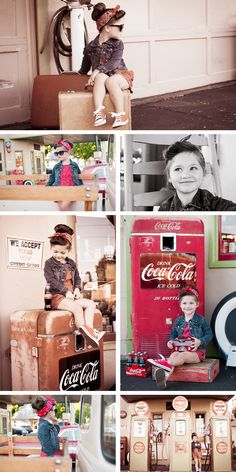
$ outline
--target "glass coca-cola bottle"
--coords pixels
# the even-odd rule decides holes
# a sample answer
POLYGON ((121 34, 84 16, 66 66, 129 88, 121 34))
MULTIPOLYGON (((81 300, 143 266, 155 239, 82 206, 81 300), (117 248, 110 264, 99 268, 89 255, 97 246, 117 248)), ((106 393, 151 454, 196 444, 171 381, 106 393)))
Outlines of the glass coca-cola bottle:
POLYGON ((44 301, 44 310, 46 311, 50 311, 52 308, 52 296, 50 288, 50 284, 48 283, 47 283, 45 288, 44 301))
POLYGON ((128 353, 127 360, 127 366, 132 366, 132 357, 131 353, 128 353))

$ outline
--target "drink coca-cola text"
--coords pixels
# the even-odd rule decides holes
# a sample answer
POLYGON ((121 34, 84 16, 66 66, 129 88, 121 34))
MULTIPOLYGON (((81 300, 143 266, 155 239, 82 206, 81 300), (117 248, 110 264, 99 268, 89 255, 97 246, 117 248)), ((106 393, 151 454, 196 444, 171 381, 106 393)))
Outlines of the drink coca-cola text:
POLYGON ((60 383, 60 387, 59 385, 61 391, 68 390, 80 390, 85 389, 90 386, 90 384, 94 382, 98 379, 99 375, 99 360, 94 362, 89 362, 83 365, 80 369, 72 373, 70 369, 66 369, 61 378, 60 383))
POLYGON ((176 263, 169 267, 155 267, 153 263, 149 263, 151 264, 146 265, 141 274, 142 281, 161 280, 167 280, 171 281, 175 280, 178 281, 180 280, 184 281, 184 280, 188 281, 193 280, 195 272, 195 264, 191 263, 187 264, 183 263, 176 263))

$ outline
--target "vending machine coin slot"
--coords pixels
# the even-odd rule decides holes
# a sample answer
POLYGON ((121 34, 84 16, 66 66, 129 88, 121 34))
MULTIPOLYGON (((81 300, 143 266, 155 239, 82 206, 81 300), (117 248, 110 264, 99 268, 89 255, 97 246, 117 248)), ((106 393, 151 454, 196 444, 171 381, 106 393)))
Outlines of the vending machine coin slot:
POLYGON ((160 243, 161 252, 162 251, 175 251, 176 249, 176 235, 174 234, 161 234, 160 243))
POLYGON ((79 333, 75 333, 75 352, 78 352, 84 349, 85 347, 85 341, 83 335, 79 333))

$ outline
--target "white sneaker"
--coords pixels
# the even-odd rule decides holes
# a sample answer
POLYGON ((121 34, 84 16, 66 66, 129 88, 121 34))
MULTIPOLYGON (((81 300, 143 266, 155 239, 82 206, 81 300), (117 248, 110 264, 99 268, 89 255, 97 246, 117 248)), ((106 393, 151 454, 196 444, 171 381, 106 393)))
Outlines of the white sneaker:
POLYGON ((129 121, 124 112, 119 113, 111 112, 111 114, 112 118, 116 118, 115 119, 112 126, 113 128, 118 127, 124 126, 128 124, 129 121))
POLYGON ((89 341, 93 346, 93 344, 97 346, 98 346, 98 341, 93 329, 89 327, 89 326, 85 324, 86 325, 84 325, 80 327, 80 331, 89 341))
POLYGON ((95 329, 94 328, 94 333, 97 341, 99 342, 105 334, 107 332, 105 331, 99 331, 95 329))
POLYGON ((94 126, 96 127, 101 126, 105 124, 106 124, 106 115, 104 111, 102 111, 106 108, 103 106, 102 106, 93 112, 94 120, 94 126))

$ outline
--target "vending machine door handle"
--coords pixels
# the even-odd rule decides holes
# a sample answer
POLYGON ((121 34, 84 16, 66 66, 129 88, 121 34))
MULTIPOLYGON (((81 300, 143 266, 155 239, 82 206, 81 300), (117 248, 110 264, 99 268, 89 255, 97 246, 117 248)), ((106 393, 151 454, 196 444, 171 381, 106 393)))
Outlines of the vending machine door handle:
POLYGON ((34 346, 35 347, 32 347, 31 351, 32 357, 38 358, 39 357, 38 352, 38 348, 34 346))

